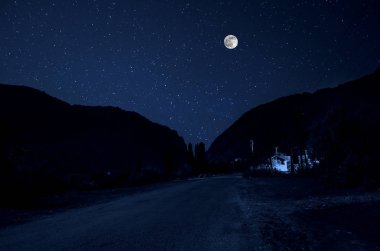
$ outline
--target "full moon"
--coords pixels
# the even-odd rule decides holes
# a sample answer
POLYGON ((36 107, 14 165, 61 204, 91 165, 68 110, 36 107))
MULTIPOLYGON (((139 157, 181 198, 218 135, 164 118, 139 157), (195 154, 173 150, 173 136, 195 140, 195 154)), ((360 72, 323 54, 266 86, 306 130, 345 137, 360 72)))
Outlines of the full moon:
POLYGON ((232 35, 229 35, 225 37, 224 42, 225 47, 229 49, 233 49, 237 47, 238 45, 238 40, 236 36, 232 35))

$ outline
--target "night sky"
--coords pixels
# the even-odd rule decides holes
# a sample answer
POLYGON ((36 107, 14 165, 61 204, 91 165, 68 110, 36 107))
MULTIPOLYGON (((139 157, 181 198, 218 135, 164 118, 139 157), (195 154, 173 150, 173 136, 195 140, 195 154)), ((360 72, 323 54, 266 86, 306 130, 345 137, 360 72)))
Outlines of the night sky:
POLYGON ((258 105, 282 96, 336 85, 372 72, 380 65, 380 0, 318 0, 228 1, 182 0, 162 1, 158 0, 104 1, 97 0, 59 1, 8 1, 0 0, 0 82, 4 83, 30 86, 44 91, 51 95, 73 104, 118 106, 126 110, 136 111, 151 120, 168 126, 176 130, 189 142, 203 141, 207 145, 246 111, 258 105), (231 51, 224 47, 223 38, 231 33, 239 38, 239 46, 231 51))

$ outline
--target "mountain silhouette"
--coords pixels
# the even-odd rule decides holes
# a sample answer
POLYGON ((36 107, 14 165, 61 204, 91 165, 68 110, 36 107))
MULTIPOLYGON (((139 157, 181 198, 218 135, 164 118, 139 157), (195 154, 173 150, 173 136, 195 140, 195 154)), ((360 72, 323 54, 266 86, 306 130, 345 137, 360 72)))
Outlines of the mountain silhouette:
POLYGON ((3 186, 40 193, 71 188, 109 186, 135 184, 160 180, 179 175, 185 162, 186 154, 186 144, 176 131, 150 121, 137 113, 125 111, 112 107, 96 107, 73 105, 61 101, 33 88, 0 84, 0 178, 3 186))
POLYGON ((322 89, 313 93, 298 94, 280 98, 272 102, 258 106, 245 113, 216 139, 211 145, 207 153, 207 157, 210 163, 215 166, 230 163, 237 158, 245 160, 252 164, 257 165, 266 161, 274 152, 275 146, 281 151, 289 154, 302 151, 306 149, 313 153, 314 157, 321 160, 321 173, 330 173, 326 176, 336 176, 336 179, 342 179, 342 183, 357 183, 363 182, 380 184, 380 174, 378 170, 379 164, 378 152, 380 140, 380 96, 378 90, 380 83, 380 69, 375 73, 333 88, 322 89), (253 153, 251 147, 251 139, 254 143, 253 153))

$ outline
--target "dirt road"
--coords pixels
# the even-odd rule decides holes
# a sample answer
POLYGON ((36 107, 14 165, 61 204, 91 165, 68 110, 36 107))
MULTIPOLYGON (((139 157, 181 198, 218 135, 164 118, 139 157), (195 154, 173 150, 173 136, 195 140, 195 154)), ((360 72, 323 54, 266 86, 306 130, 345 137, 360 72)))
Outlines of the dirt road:
MULTIPOLYGON (((49 216, 41 217, 25 224, 9 226, 0 230, 0 250, 308 250, 319 249, 340 250, 360 250, 375 249, 380 245, 376 241, 378 229, 374 236, 363 236, 346 226, 342 226, 326 219, 322 215, 334 214, 333 209, 344 206, 338 213, 347 212, 347 206, 364 204, 367 215, 369 211, 376 215, 380 199, 379 192, 362 195, 353 195, 348 197, 344 195, 327 196, 314 191, 306 184, 290 181, 280 178, 245 179, 236 175, 177 182, 149 191, 128 195, 112 201, 83 208, 73 209, 49 216), (323 212, 321 217, 317 212, 323 212)), ((358 214, 362 209, 356 209, 358 214)))

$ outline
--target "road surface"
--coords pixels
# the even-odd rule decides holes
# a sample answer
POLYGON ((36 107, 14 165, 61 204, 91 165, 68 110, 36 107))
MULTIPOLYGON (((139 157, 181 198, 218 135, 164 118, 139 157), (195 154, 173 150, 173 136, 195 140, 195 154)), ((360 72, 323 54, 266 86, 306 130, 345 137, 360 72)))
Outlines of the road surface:
POLYGON ((0 250, 244 250, 248 250, 254 243, 244 230, 244 216, 239 207, 238 185, 243 179, 238 176, 224 176, 218 177, 179 182, 155 190, 131 195, 106 203, 84 208, 75 209, 40 219, 21 225, 11 226, 0 231, 0 250))
POLYGON ((83 208, 78 208, 34 219, 28 223, 10 226, 0 229, 0 250, 120 250, 290 250, 380 250, 380 190, 370 192, 336 193, 324 193, 318 184, 309 179, 287 178, 283 177, 245 179, 239 176, 220 176, 209 178, 175 182, 156 186, 155 190, 143 189, 136 193, 83 208))

